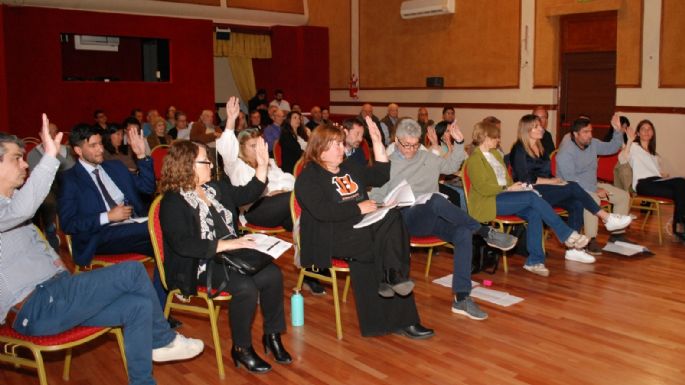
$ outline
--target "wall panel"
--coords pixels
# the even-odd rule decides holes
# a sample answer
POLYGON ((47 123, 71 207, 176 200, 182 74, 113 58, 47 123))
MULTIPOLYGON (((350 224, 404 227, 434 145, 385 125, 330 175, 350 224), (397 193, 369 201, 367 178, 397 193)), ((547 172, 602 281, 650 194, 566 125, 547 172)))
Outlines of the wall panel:
POLYGON ((329 45, 330 83, 331 88, 347 88, 351 73, 351 29, 350 0, 318 0, 309 2, 309 21, 308 25, 327 27, 329 31, 329 45))
POLYGON ((659 85, 661 87, 685 87, 685 51, 683 43, 683 34, 685 22, 685 1, 679 0, 663 0, 662 7, 661 38, 659 85))
POLYGON ((464 88, 503 88, 519 86, 520 37, 520 1, 504 0, 458 1, 455 14, 404 20, 400 16, 400 0, 375 1, 371 0, 360 0, 360 88, 406 88, 425 87, 427 76, 444 76, 445 87, 464 88))

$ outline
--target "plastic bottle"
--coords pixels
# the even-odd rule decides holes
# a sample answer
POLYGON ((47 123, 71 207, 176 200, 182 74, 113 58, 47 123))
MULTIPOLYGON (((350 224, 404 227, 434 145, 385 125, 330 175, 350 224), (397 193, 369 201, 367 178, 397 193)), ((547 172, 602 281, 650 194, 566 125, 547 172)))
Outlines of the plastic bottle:
POLYGON ((300 326, 304 326, 304 315, 303 298, 299 291, 300 290, 295 290, 291 298, 291 323, 293 327, 300 326))

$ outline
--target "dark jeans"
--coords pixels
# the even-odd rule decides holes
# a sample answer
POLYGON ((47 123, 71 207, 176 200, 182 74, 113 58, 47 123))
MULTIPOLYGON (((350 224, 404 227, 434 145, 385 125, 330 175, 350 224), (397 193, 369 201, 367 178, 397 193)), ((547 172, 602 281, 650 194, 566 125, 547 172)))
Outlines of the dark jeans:
POLYGON ((22 334, 37 336, 56 334, 80 325, 87 326, 122 326, 129 379, 129 384, 155 384, 152 374, 152 349, 168 345, 175 337, 175 332, 170 330, 144 267, 138 262, 126 262, 72 276, 67 273, 62 273, 43 283, 38 285, 17 315, 13 327, 22 334))
POLYGON ((529 191, 520 191, 516 192, 504 192, 497 195, 496 200, 496 211, 497 215, 517 215, 524 219, 528 222, 526 239, 529 252, 526 265, 533 265, 545 262, 545 258, 542 245, 543 222, 552 228, 559 239, 563 242, 572 234, 573 230, 563 222, 546 201, 533 192, 529 191))
POLYGON ((452 286, 452 292, 469 294, 471 290, 472 234, 480 228, 481 224, 471 217, 465 212, 440 195, 436 194, 425 204, 408 207, 401 210, 402 216, 411 236, 421 236, 434 235, 447 242, 451 242, 454 246, 452 286))
POLYGON ((543 199, 553 206, 561 207, 569 213, 567 225, 572 229, 579 232, 583 225, 583 215, 584 210, 588 210, 592 214, 598 213, 601 209, 599 206, 587 192, 575 182, 569 182, 565 185, 559 185, 539 184, 535 185, 535 189, 541 193, 543 199))
POLYGON ((637 183, 636 188, 636 192, 641 195, 649 195, 669 198, 673 200, 675 205, 673 217, 673 229, 675 233, 676 223, 685 223, 685 179, 680 177, 662 181, 658 181, 659 177, 648 178, 640 179, 637 183))
MULTIPOLYGON (((231 293, 232 298, 229 304, 229 323, 233 344, 245 348, 252 346, 251 331, 258 301, 262 312, 263 320, 263 330, 264 334, 280 333, 285 331, 286 327, 285 322, 283 298, 283 281, 280 269, 275 264, 271 264, 252 276, 247 276, 235 271, 229 270, 227 291, 231 293)), ((213 287, 218 287, 226 280, 222 265, 215 264, 212 268, 213 272, 212 277, 213 287)), ((206 282, 206 272, 199 276, 199 282, 206 282)))
POLYGON ((245 214, 245 217, 249 223, 260 226, 269 227, 283 226, 288 231, 292 231, 293 225, 290 210, 290 192, 284 192, 268 197, 262 197, 253 204, 245 214))

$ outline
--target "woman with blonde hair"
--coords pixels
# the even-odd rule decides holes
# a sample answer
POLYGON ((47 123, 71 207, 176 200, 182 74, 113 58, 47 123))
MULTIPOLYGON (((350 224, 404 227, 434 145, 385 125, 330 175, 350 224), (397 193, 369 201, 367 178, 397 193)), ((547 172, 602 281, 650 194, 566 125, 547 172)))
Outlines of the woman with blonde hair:
MULTIPOLYGON (((510 154, 513 180, 533 186, 550 205, 561 207, 568 212, 568 225, 574 230, 579 232, 583 226, 583 213, 585 209, 602 220, 608 231, 620 230, 628 226, 632 220, 630 216, 609 213, 601 208, 585 190, 577 182, 563 180, 552 175, 551 170, 550 154, 545 153, 541 140, 545 131, 536 115, 529 114, 524 116, 519 120, 518 138, 512 147, 510 154)), ((596 259, 588 254, 601 254, 601 248, 591 240, 588 246, 587 253, 573 249, 566 250, 566 259, 586 263, 593 263, 596 259)))
POLYGON ((495 125, 479 121, 474 128, 474 150, 465 165, 471 185, 468 195, 469 214, 480 222, 490 222, 498 215, 518 215, 527 221, 527 243, 529 254, 523 268, 537 275, 548 276, 550 271, 545 267, 545 254, 542 247, 542 239, 543 223, 551 227, 559 239, 570 249, 582 249, 590 240, 565 224, 548 203, 521 182, 513 183, 501 156, 500 152, 496 150, 500 141, 500 129, 495 125))

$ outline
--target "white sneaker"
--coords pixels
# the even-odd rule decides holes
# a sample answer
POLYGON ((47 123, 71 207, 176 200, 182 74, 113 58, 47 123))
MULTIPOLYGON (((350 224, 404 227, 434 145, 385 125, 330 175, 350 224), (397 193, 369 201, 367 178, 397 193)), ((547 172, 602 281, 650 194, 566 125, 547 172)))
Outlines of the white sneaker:
POLYGON ((524 265, 523 268, 528 271, 535 274, 546 277, 550 276, 549 275, 549 271, 545 266, 544 264, 540 263, 539 264, 529 265, 524 265))
POLYGON ((632 217, 628 215, 613 214, 612 212, 609 216, 606 222, 604 222, 605 228, 610 232, 623 229, 629 226, 632 221, 632 217))
POLYGON ((175 339, 166 346, 152 350, 152 360, 155 362, 163 362, 189 359, 198 355, 204 350, 204 344, 202 340, 189 338, 177 333, 175 339))
POLYGON ((596 258, 582 250, 578 249, 568 249, 565 254, 565 259, 570 261, 574 261, 582 263, 593 264, 596 260, 596 258))
POLYGON ((568 248, 582 249, 589 243, 590 239, 586 236, 582 235, 575 231, 573 231, 571 235, 566 239, 565 244, 568 248))

